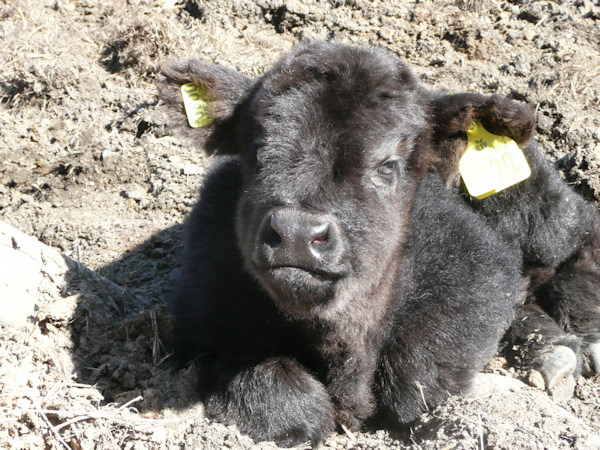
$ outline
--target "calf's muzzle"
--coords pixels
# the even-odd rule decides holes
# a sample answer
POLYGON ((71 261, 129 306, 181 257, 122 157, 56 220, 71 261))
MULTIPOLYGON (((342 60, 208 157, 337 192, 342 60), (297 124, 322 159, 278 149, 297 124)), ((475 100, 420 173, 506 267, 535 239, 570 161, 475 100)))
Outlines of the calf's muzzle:
POLYGON ((334 215, 323 213, 316 213, 299 208, 279 207, 271 210, 266 214, 259 229, 254 255, 254 259, 258 266, 265 269, 294 268, 325 276, 337 277, 344 276, 348 270, 345 245, 342 231, 334 215))

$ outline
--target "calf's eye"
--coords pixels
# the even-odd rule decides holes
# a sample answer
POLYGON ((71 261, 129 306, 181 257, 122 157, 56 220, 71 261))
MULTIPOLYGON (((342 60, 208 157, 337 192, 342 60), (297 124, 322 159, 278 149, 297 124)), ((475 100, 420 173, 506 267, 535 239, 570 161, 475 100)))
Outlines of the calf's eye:
POLYGON ((249 146, 248 151, 255 156, 256 161, 260 164, 264 163, 263 162, 264 156, 264 152, 263 152, 265 144, 264 133, 262 133, 251 142, 249 146))
POLYGON ((399 176, 400 170, 400 161, 397 159, 389 159, 379 166, 378 166, 373 178, 373 182, 377 185, 382 186, 390 186, 394 185, 399 176))
POLYGON ((391 176, 395 173, 397 168, 398 162, 394 160, 390 160, 392 161, 388 161, 382 165, 378 168, 378 174, 382 176, 387 177, 391 176))
POLYGON ((256 151, 256 159, 259 164, 262 164, 264 161, 264 153, 262 148, 260 146, 256 151))

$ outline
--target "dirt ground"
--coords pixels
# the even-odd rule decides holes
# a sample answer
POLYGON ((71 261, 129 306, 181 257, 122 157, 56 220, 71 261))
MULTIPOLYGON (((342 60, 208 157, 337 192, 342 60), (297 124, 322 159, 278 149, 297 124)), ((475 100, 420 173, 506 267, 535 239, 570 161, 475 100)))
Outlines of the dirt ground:
MULTIPOLYGON (((451 92, 498 93, 537 105, 538 141, 572 186, 592 202, 600 202, 600 1, 460 0, 390 2, 383 0, 260 0, 252 3, 238 0, 13 0, 0 3, 0 219, 57 251, 52 269, 43 268, 32 319, 20 324, 0 323, 0 448, 16 448, 275 448, 271 443, 256 444, 229 427, 207 421, 194 394, 194 368, 177 370, 170 356, 170 323, 163 307, 178 269, 182 224, 193 203, 209 158, 168 136, 164 118, 157 105, 156 68, 162 60, 197 55, 256 77, 299 39, 326 38, 385 47, 407 61, 429 87, 451 92)), ((362 433, 332 435, 323 448, 528 448, 600 448, 600 378, 579 378, 572 399, 560 401, 516 379, 524 377, 496 360, 480 378, 472 395, 451 398, 446 404, 426 413, 406 432, 372 430, 362 433)), ((20 252, 28 238, 12 236, 12 250, 20 252)), ((0 272, 14 260, 0 261, 0 272)), ((20 301, 5 297, 0 304, 20 301)))

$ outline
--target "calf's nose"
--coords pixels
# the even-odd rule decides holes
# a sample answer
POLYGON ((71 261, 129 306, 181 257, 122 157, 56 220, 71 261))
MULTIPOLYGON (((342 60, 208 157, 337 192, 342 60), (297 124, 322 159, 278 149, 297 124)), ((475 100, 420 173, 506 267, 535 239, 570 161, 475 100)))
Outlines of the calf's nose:
POLYGON ((269 212, 262 224, 259 234, 258 245, 261 258, 270 265, 277 266, 293 266, 313 270, 327 269, 327 266, 338 264, 343 250, 343 246, 340 229, 334 217, 327 214, 319 214, 291 208, 278 208, 269 212))
POLYGON ((291 246, 300 249, 306 246, 311 249, 317 249, 327 242, 329 237, 329 233, 330 223, 322 218, 301 216, 295 217, 282 211, 278 211, 270 215, 270 223, 271 229, 275 232, 279 239, 281 244, 291 246))

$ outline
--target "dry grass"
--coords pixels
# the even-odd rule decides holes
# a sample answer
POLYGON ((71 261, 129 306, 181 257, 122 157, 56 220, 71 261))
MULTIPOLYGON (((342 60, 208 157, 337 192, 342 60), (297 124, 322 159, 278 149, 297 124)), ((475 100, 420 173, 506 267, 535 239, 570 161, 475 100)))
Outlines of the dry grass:
POLYGON ((157 427, 163 427, 174 421, 170 420, 159 420, 140 417, 139 411, 133 406, 144 399, 141 395, 121 405, 110 404, 89 410, 89 391, 96 392, 96 388, 92 386, 62 382, 59 389, 52 391, 56 395, 71 398, 69 403, 74 404, 88 405, 88 409, 61 409, 57 408, 51 398, 8 393, 0 395, 9 406, 0 405, 0 425, 8 427, 19 424, 28 423, 29 433, 45 436, 46 444, 53 448, 51 436, 61 445, 67 449, 86 447, 82 434, 82 430, 76 426, 81 422, 95 421, 94 427, 99 430, 98 434, 103 436, 102 440, 111 440, 111 436, 132 432, 141 433, 146 433, 157 427))
POLYGON ((600 106, 600 63, 600 55, 596 52, 581 52, 565 53, 558 57, 557 71, 560 75, 556 83, 544 93, 556 103, 560 110, 572 112, 573 105, 577 105, 577 114, 573 117, 571 127, 600 126, 600 117, 598 113, 600 106))
POLYGON ((45 13, 48 6, 40 8, 39 2, 32 0, 17 0, 3 3, 0 12, 3 19, 0 23, 0 39, 9 51, 0 52, 0 66, 2 74, 0 80, 0 101, 16 108, 35 98, 45 109, 50 101, 58 101, 60 97, 66 94, 73 79, 78 80, 89 75, 89 69, 81 65, 82 57, 89 57, 95 51, 94 42, 89 39, 89 32, 84 25, 77 21, 66 24, 54 15, 45 13))

